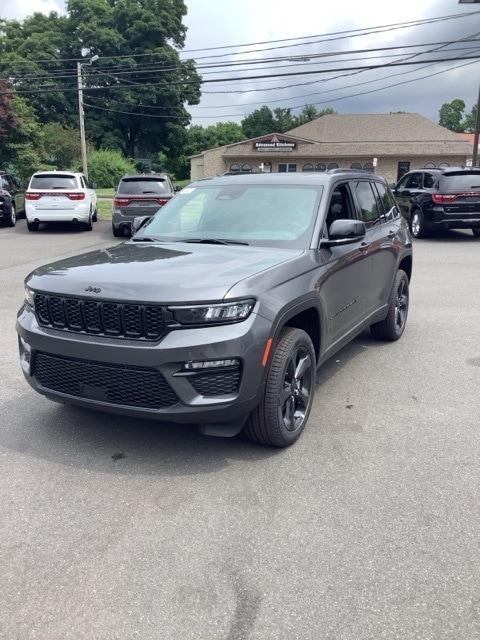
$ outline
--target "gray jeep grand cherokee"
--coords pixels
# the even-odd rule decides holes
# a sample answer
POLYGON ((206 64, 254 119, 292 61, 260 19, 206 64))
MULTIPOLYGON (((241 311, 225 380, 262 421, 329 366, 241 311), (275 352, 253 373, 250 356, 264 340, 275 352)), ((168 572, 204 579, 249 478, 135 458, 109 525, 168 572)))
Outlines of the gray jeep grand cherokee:
POLYGON ((131 240, 108 249, 94 251, 40 267, 27 276, 25 303, 17 317, 21 365, 31 387, 54 400, 137 417, 196 424, 206 434, 233 435, 243 429, 254 441, 275 446, 290 446, 303 431, 313 403, 316 368, 368 326, 376 338, 396 341, 403 333, 407 317, 412 260, 411 240, 408 229, 384 180, 367 173, 337 170, 326 174, 277 174, 226 176, 197 182, 184 189, 141 228, 131 240))

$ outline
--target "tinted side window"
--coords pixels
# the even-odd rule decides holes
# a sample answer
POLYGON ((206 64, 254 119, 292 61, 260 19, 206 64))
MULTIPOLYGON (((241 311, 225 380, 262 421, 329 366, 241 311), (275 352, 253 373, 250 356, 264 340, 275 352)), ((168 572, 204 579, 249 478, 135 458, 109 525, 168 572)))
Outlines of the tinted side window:
POLYGON ((422 174, 418 172, 414 173, 411 173, 406 181, 405 185, 405 188, 414 189, 421 189, 422 187, 422 174))
POLYGON ((430 173, 424 173, 423 176, 423 187, 426 188, 433 188, 434 184, 434 175, 430 173))
POLYGON ((395 201, 389 189, 382 183, 376 182, 375 184, 380 198, 383 206, 383 212, 385 216, 389 219, 396 217, 398 213, 395 201))
POLYGON ((331 195, 328 207, 326 219, 327 231, 333 221, 341 219, 356 219, 355 211, 351 199, 350 193, 347 184, 340 184, 335 186, 334 190, 331 195))
POLYGON ((355 183, 355 190, 357 198, 361 211, 361 216, 367 227, 376 223, 384 211, 379 210, 379 204, 372 189, 370 182, 366 181, 359 181, 355 183))

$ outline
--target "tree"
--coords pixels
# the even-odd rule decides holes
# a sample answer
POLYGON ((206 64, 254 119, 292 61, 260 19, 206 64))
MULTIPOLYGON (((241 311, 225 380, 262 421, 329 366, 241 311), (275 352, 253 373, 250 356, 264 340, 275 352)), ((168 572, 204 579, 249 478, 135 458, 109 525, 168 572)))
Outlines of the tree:
POLYGON ((132 161, 126 159, 119 151, 109 150, 94 150, 88 155, 89 175, 90 180, 98 186, 103 188, 112 187, 116 188, 122 176, 129 173, 136 173, 136 168, 132 161))
POLYGON ((55 86, 46 93, 29 94, 27 98, 42 123, 56 121, 67 127, 76 127, 78 122, 78 108, 76 102, 76 63, 67 59, 88 58, 94 55, 102 56, 94 65, 85 67, 85 103, 87 135, 97 146, 119 148, 128 156, 155 154, 171 139, 172 125, 184 128, 191 120, 184 104, 197 104, 200 97, 200 80, 192 60, 180 60, 178 50, 184 46, 186 28, 183 23, 186 7, 183 0, 69 0, 65 17, 52 12, 47 16, 37 14, 22 21, 3 21, 0 26, 0 54, 3 69, 8 69, 15 87, 19 89, 55 86))
POLYGON ((57 122, 51 122, 43 126, 43 134, 45 150, 47 156, 47 160, 59 168, 64 169, 72 169, 77 166, 81 156, 80 139, 79 130, 63 126, 57 122))
POLYGON ((465 117, 463 125, 464 125, 464 131, 471 133, 475 131, 477 112, 477 105, 474 105, 469 113, 465 117))
POLYGON ((0 156, 3 168, 9 167, 21 178, 25 180, 42 165, 43 143, 42 132, 34 111, 21 96, 16 95, 8 84, 0 81, 0 156))
POLYGON ((259 109, 255 110, 247 116, 241 121, 242 130, 246 138, 253 138, 271 133, 275 131, 275 119, 272 110, 267 106, 263 106, 259 109))
POLYGON ((465 109, 465 102, 461 99, 457 98, 448 103, 444 103, 441 107, 439 113, 439 124, 454 132, 462 132, 466 129, 463 120, 463 113, 465 109))
POLYGON ((295 126, 299 126, 306 123, 323 116, 329 114, 333 114, 337 113, 333 108, 329 107, 324 108, 318 111, 314 105, 308 104, 303 107, 303 108, 299 115, 295 119, 295 126))

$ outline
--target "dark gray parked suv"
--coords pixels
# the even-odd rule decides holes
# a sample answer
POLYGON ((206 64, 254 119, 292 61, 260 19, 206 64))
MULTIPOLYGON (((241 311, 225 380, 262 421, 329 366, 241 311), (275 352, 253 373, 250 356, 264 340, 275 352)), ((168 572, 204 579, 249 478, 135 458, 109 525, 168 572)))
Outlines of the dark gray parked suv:
POLYGON ((124 176, 120 181, 113 201, 112 220, 112 232, 115 237, 120 237, 126 233, 130 234, 133 221, 137 217, 147 215, 152 216, 174 196, 174 188, 167 174, 140 174, 124 176))
POLYGON ((17 320, 21 363, 26 378, 34 389, 52 399, 136 417, 197 424, 205 434, 234 435, 243 429, 256 442, 285 447, 297 440, 308 419, 314 397, 316 368, 368 326, 376 338, 395 341, 402 335, 407 318, 412 261, 411 236, 384 180, 367 173, 337 170, 327 174, 280 174, 218 177, 194 183, 183 190, 128 241, 110 249, 93 251, 36 269, 26 279, 26 298, 17 320))

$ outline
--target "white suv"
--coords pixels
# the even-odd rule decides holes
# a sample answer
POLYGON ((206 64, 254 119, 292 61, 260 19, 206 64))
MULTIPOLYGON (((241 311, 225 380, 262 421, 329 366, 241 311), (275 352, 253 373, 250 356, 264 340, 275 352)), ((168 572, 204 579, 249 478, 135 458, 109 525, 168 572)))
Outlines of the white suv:
POLYGON ((38 231, 40 222, 70 222, 82 225, 83 229, 92 230, 92 224, 97 218, 97 197, 94 189, 90 188, 83 174, 64 171, 50 171, 48 172, 37 172, 31 177, 29 185, 25 195, 25 208, 28 231, 38 231))

